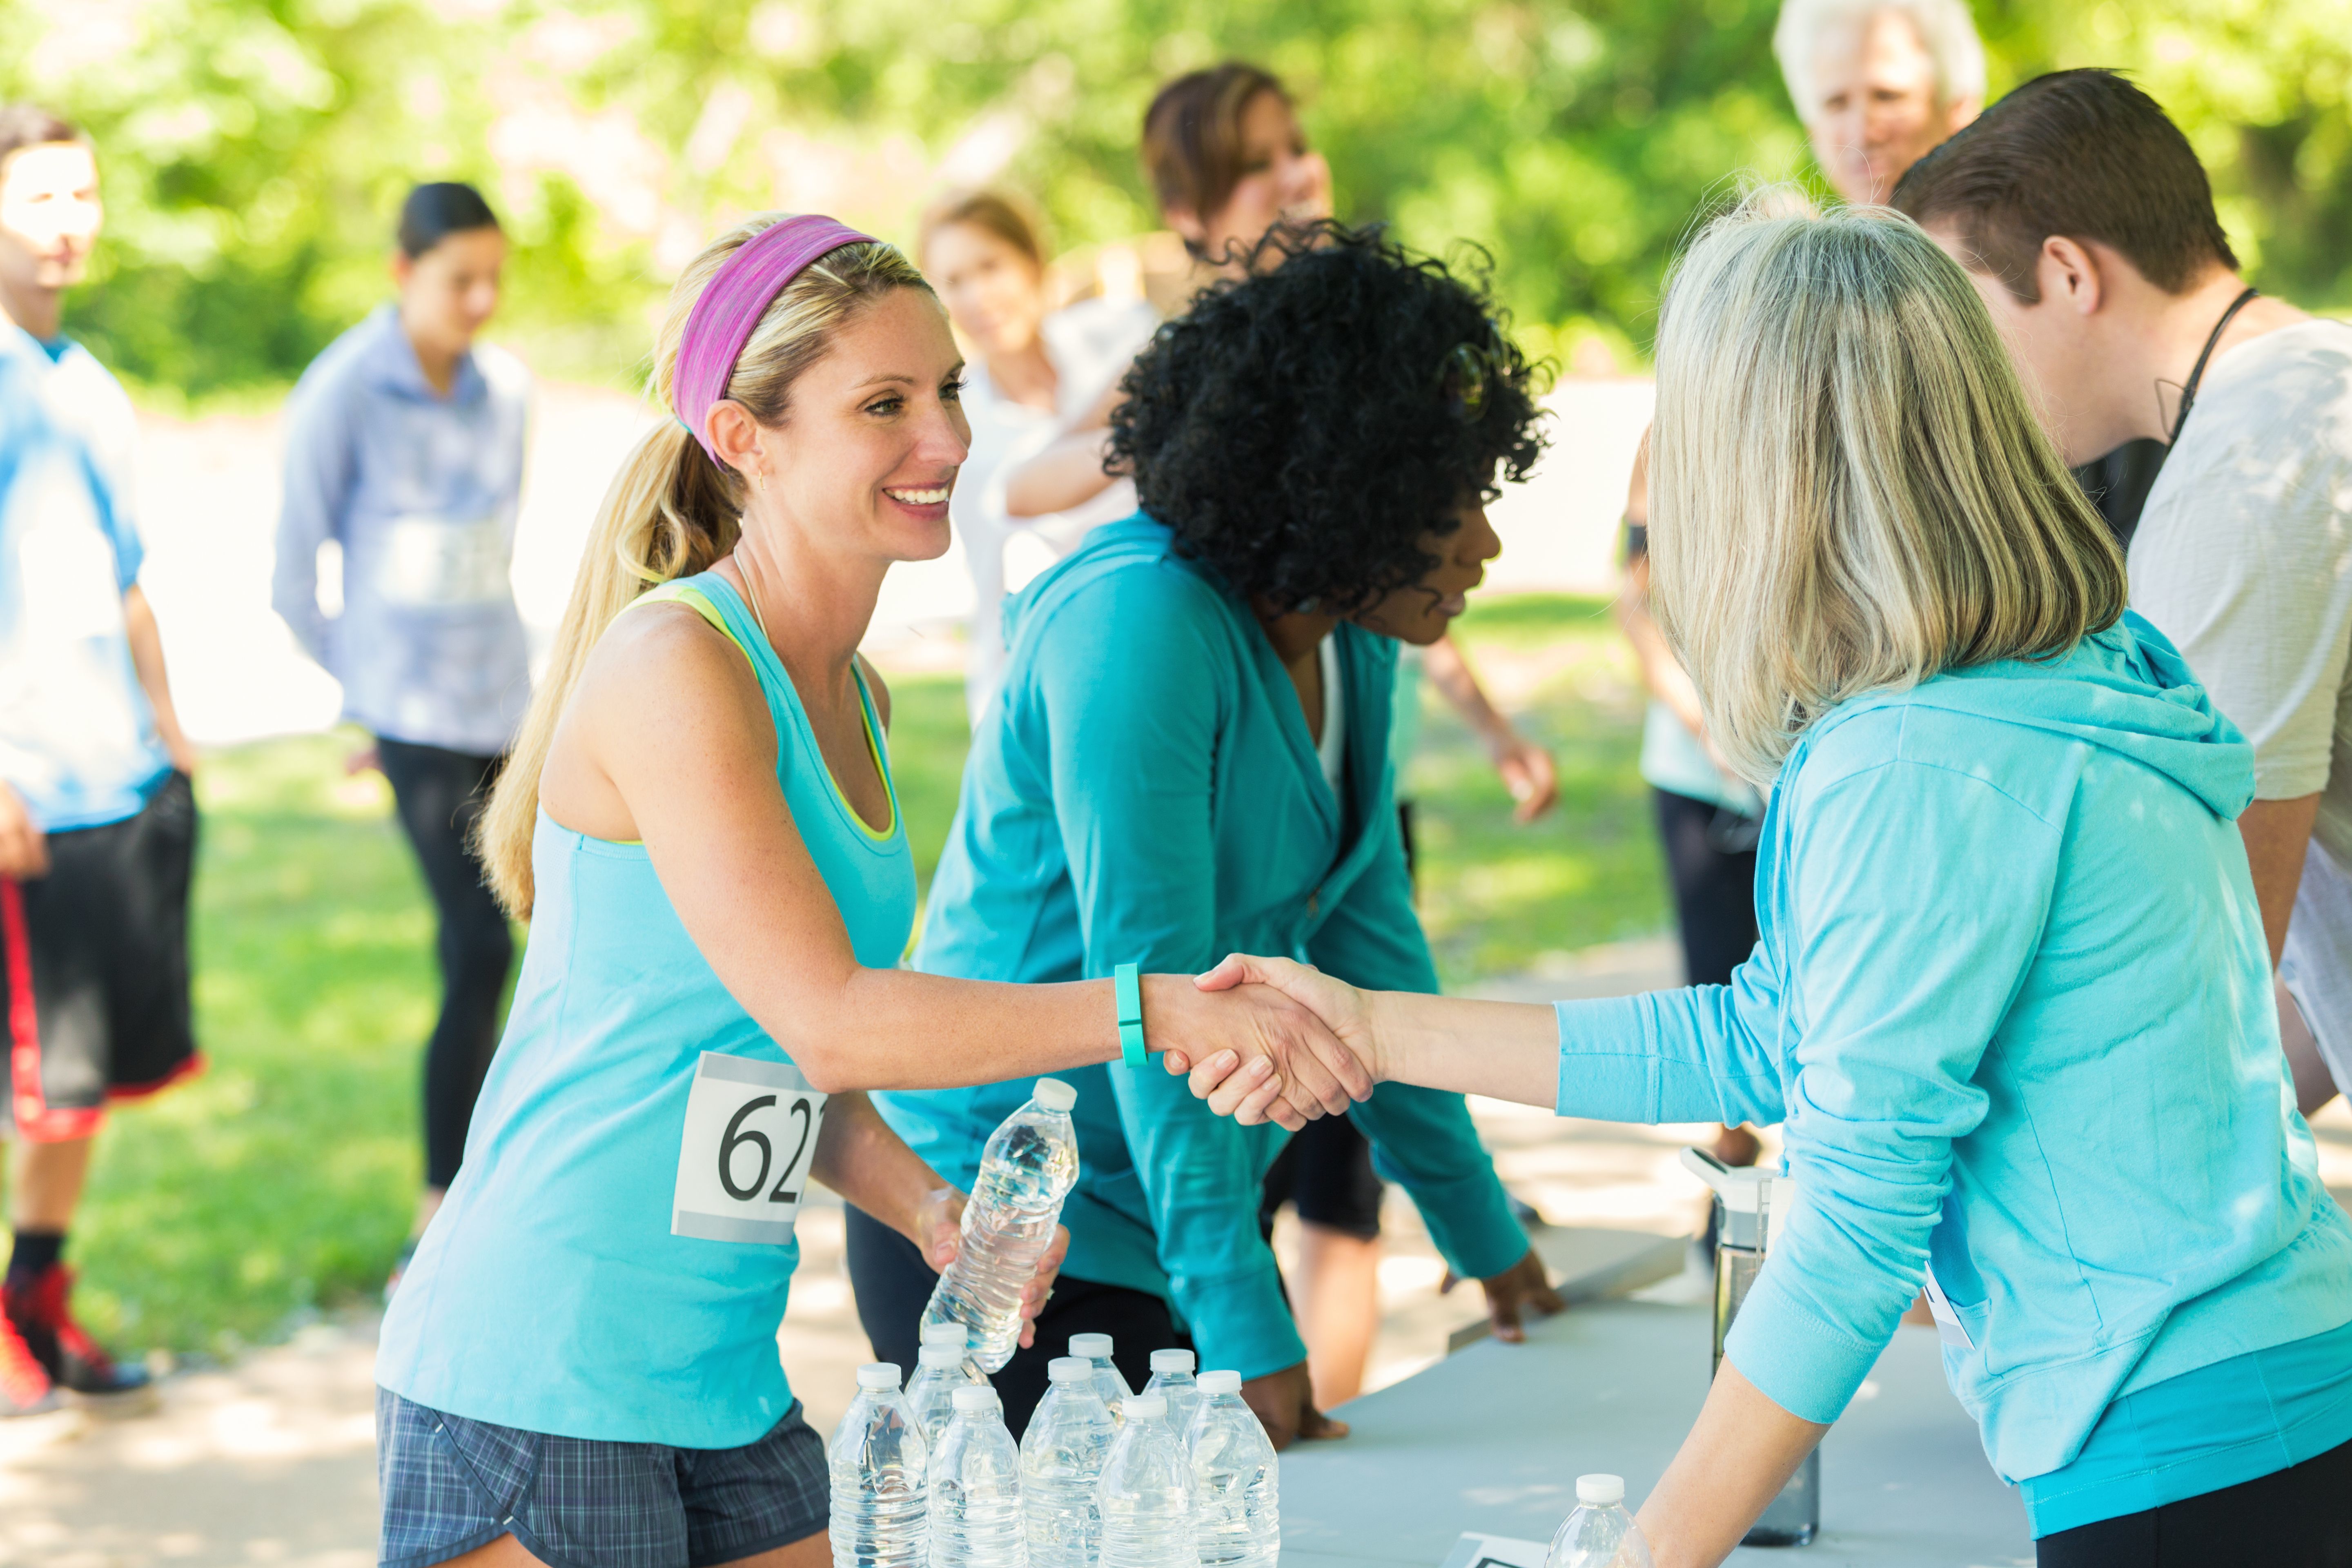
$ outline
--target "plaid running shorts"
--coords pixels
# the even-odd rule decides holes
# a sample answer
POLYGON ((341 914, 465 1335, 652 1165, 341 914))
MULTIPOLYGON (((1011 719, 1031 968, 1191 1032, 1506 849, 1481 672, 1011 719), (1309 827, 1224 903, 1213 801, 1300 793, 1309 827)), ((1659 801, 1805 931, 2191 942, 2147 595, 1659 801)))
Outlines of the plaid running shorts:
POLYGON ((383 1505, 379 1553, 381 1568, 428 1568, 509 1533, 550 1568, 707 1568, 805 1539, 828 1526, 828 1476, 823 1441, 806 1421, 798 1400, 765 1436, 740 1448, 703 1450, 544 1435, 446 1415, 378 1388, 378 1460, 383 1505))

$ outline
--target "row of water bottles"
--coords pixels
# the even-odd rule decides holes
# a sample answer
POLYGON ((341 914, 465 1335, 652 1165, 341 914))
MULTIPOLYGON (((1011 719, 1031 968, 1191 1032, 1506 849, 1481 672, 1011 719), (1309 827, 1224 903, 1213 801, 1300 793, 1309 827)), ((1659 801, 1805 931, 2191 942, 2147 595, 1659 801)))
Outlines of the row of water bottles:
POLYGON ((935 1326, 915 1380, 901 1393, 898 1367, 877 1363, 859 1369, 859 1394, 828 1446, 835 1568, 1272 1568, 1278 1554, 1276 1460, 1261 1426, 1241 1396, 1238 1373, 1213 1371, 1194 1379, 1190 1351, 1154 1352, 1152 1381, 1141 1394, 1130 1394, 1111 1363, 1108 1335, 1074 1336, 1071 1354, 1049 1363, 1049 1389, 1017 1447, 1004 1424, 996 1393, 935 1326))

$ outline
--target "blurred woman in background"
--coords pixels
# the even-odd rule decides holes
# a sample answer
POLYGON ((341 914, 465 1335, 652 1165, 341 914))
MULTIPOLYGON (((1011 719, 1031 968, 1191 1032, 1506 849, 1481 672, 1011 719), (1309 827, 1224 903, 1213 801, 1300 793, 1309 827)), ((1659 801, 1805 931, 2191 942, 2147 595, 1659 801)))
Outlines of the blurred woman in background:
POLYGON ((513 356, 475 340, 498 307, 507 242, 495 215, 472 185, 444 182, 417 185, 403 204, 392 270, 398 296, 340 337, 306 371, 289 401, 284 501, 278 531, 273 603, 302 647, 342 684, 342 717, 372 731, 375 744, 352 763, 383 772, 436 909, 443 1001, 425 1049, 423 1101, 425 1165, 415 1224, 386 1289, 391 1290, 457 1170, 472 1111, 494 1047, 513 950, 509 928, 467 840, 530 698, 527 647, 509 575, 524 464, 530 377, 513 356), (341 560, 321 595, 320 550, 331 542, 341 560))
POLYGON ((976 727, 1003 662, 1003 601, 1008 588, 1007 546, 1024 532, 1036 541, 1045 560, 1057 559, 1073 550, 1092 526, 1134 510, 1133 485, 1121 479, 1065 510, 1015 518, 1007 511, 1005 471, 1087 418, 1157 327, 1157 316, 1144 301, 1094 297, 1052 310, 1046 289, 1045 253, 1038 226, 1024 205, 998 192, 950 194, 927 211, 919 230, 919 258, 961 337, 978 356, 967 366, 962 405, 971 428, 971 446, 951 500, 951 516, 974 587, 965 672, 968 714, 976 727))

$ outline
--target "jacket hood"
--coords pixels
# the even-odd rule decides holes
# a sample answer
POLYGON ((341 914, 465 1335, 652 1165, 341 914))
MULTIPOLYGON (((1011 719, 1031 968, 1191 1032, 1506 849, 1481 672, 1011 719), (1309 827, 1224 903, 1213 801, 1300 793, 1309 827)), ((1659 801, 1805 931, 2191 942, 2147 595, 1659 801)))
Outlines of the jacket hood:
POLYGON ((2127 611, 2116 625, 2084 638, 2067 656, 2045 661, 2009 660, 1941 674, 1907 691, 1850 702, 1822 721, 1825 729, 1855 713, 1895 701, 1928 706, 2062 735, 2117 752, 2162 773, 2197 795, 2220 817, 2234 820, 2254 797, 2253 748, 2215 708, 2185 661, 2165 637, 2136 612, 2127 611))

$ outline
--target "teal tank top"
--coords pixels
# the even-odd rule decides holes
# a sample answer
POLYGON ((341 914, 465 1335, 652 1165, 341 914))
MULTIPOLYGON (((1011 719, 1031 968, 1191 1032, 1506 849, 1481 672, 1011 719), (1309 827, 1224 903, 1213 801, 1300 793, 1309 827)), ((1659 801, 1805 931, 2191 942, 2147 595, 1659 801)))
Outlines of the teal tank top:
MULTIPOLYGON (((376 1373, 382 1386, 436 1411, 545 1434, 706 1449, 741 1447, 769 1432, 793 1402, 775 1343, 799 1250, 789 1222, 805 1181, 822 1105, 779 1047, 733 999, 689 939, 641 846, 592 838, 562 827, 541 813, 533 839, 536 914, 507 1026, 474 1114, 461 1169, 394 1299, 383 1327, 376 1373)), ((862 822, 831 777, 793 686, 741 599, 724 579, 706 573, 645 595, 688 603, 738 645, 754 668, 778 734, 778 779, 800 834, 841 911, 860 964, 893 968, 904 953, 916 910, 916 879, 877 716, 859 678, 869 748, 891 796, 890 827, 879 834, 862 822)))

